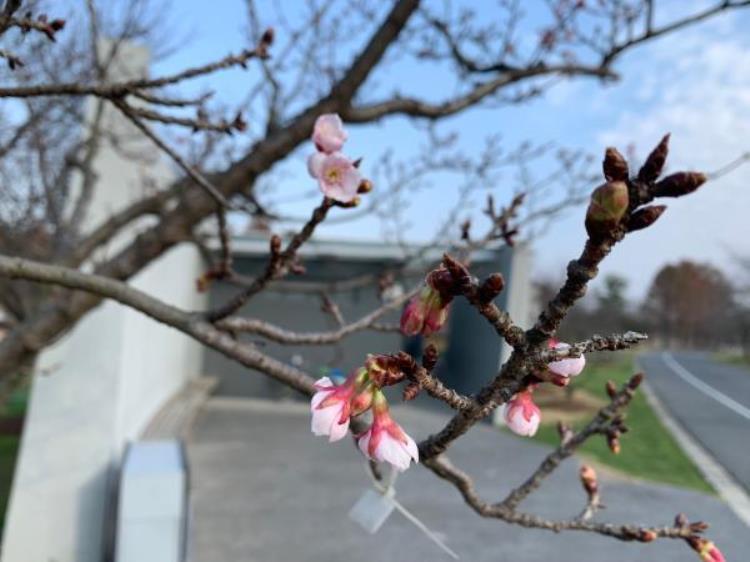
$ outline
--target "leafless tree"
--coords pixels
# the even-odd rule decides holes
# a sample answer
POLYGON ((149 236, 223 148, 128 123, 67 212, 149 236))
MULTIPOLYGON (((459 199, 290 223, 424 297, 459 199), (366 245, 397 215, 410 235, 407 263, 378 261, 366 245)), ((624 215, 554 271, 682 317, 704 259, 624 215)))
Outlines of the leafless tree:
MULTIPOLYGON (((273 32, 253 1, 248 1, 249 49, 169 75, 113 81, 107 78, 108 56, 97 49, 103 19, 93 3, 87 3, 89 64, 83 68, 51 64, 67 45, 10 45, 2 52, 17 82, 0 88, 0 97, 26 108, 23 121, 4 130, 0 147, 10 163, 4 180, 0 233, 3 306, 10 317, 10 329, 0 344, 0 372, 5 378, 70 329, 106 297, 121 302, 308 396, 315 392, 312 376, 232 337, 235 332, 248 332, 278 342, 317 344, 339 340, 356 331, 376 328, 384 312, 401 305, 409 294, 331 332, 301 333, 235 315, 238 309, 272 283, 299 269, 297 252, 336 208, 343 206, 324 196, 286 244, 272 235, 266 271, 255 279, 239 279, 232 269, 227 213, 243 212, 268 221, 293 219, 276 212, 271 171, 309 138, 318 115, 335 112, 350 125, 376 122, 401 114, 425 129, 429 149, 419 164, 426 170, 444 166, 489 183, 498 165, 533 166, 534 147, 523 147, 506 159, 489 138, 487 157, 461 159, 454 150, 438 161, 435 150, 449 142, 433 127, 443 119, 474 107, 516 104, 539 95, 558 81, 572 78, 617 79, 617 59, 642 44, 750 3, 722 0, 703 10, 656 24, 654 1, 548 1, 548 23, 531 44, 517 38, 528 31, 521 1, 506 0, 489 19, 468 10, 413 0, 387 2, 307 2, 304 21, 291 23, 281 14, 273 32), (107 131, 81 115, 81 99, 95 98, 99 107, 119 112, 184 173, 174 184, 151 192, 87 232, 77 231, 93 190, 108 179, 95 177, 90 164, 107 131), (127 280, 176 244, 196 241, 198 227, 215 216, 222 252, 202 280, 233 279, 242 285, 228 302, 203 314, 180 310, 128 286, 127 280), (220 117, 205 109, 206 97, 182 97, 177 87, 192 79, 239 66, 258 78, 245 101, 255 125, 246 138, 227 143, 226 136, 246 130, 245 116, 232 112, 220 117), (454 86, 451 94, 436 100, 408 93, 419 89, 405 80, 396 92, 378 81, 405 60, 434 65, 454 86), (156 218, 110 257, 92 261, 96 251, 145 215, 156 218), (48 131, 42 124, 59 111, 87 128, 79 139, 57 138, 65 120, 48 131), (187 152, 169 141, 168 128, 195 132, 198 138, 187 152), (14 169, 27 171, 21 184, 11 184, 14 169), (70 176, 75 173, 81 188, 73 189, 70 176), (356 27, 368 33, 343 33, 356 27), (22 145, 18 159, 9 154, 22 145)), ((524 331, 492 303, 504 284, 498 274, 478 283, 463 260, 446 255, 440 268, 445 298, 466 298, 514 350, 508 360, 477 396, 461 396, 431 375, 437 356, 428 352, 422 366, 403 353, 386 359, 391 376, 383 384, 408 383, 408 397, 421 389, 457 411, 446 426, 418 445, 425 466, 454 486, 478 515, 524 526, 551 530, 584 530, 624 540, 651 541, 665 536, 696 542, 705 525, 680 519, 668 526, 600 523, 593 520, 600 497, 588 474, 583 480, 588 496, 582 515, 563 520, 550 520, 518 510, 522 501, 590 436, 603 435, 613 447, 624 428, 624 411, 641 379, 638 375, 620 389, 610 388, 611 400, 581 432, 562 431, 560 446, 506 498, 495 503, 479 497, 471 477, 454 466, 445 455, 452 443, 527 386, 544 382, 547 363, 594 350, 616 350, 634 345, 645 337, 636 333, 591 338, 566 349, 547 349, 547 343, 596 275, 598 265, 630 231, 648 227, 665 209, 650 204, 654 198, 685 195, 706 180, 701 174, 680 173, 659 180, 668 149, 666 136, 632 178, 625 160, 611 148, 604 159, 605 183, 594 192, 587 217, 588 238, 580 256, 569 264, 566 279, 530 330, 524 331)), ((457 212, 437 234, 436 243, 462 258, 475 246, 511 243, 524 220, 550 217, 576 193, 575 189, 553 204, 524 209, 525 202, 554 181, 577 183, 585 176, 572 155, 560 153, 561 168, 553 177, 529 179, 527 189, 507 194, 505 206, 488 200, 486 232, 477 234, 469 223, 460 230, 461 240, 452 240, 451 225, 464 219, 457 212)), ((62 36, 65 23, 34 10, 27 14, 18 0, 7 0, 0 18, 0 35, 31 34, 45 42, 62 36)), ((150 27, 123 25, 115 41, 136 38, 150 27)), ((382 211, 381 195, 363 194, 362 210, 382 211)), ((145 8, 134 0, 125 11, 137 23, 145 8)), ((383 163, 397 186, 400 163, 383 163)), ((420 178, 419 169, 405 175, 420 178)), ((342 209, 353 216, 360 210, 342 209)))
POLYGON ((691 347, 708 347, 733 340, 737 329, 733 321, 735 305, 733 288, 722 272, 714 267, 685 260, 678 263, 664 266, 655 276, 649 289, 644 306, 645 313, 650 321, 652 330, 657 335, 665 339, 667 343, 691 347))

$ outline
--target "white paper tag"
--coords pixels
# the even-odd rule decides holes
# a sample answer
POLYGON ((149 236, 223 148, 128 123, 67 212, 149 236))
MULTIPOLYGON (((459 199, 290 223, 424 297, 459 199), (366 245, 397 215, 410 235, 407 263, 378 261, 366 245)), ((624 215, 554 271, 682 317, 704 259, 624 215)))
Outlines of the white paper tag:
POLYGON ((376 533, 391 514, 395 508, 395 503, 392 497, 393 494, 382 494, 368 488, 353 506, 349 513, 349 517, 358 524, 366 531, 371 534, 376 533))

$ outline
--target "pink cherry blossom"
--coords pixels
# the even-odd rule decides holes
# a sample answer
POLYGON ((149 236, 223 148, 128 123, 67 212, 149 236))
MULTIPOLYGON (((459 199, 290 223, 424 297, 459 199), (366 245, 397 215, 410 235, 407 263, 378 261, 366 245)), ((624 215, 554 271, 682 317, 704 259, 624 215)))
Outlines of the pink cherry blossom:
MULTIPOLYGON (((564 377, 575 377, 581 373, 585 366, 585 358, 582 354, 580 357, 572 357, 549 363, 548 368, 552 373, 564 377)), ((558 349, 562 350, 570 348, 569 344, 561 342, 556 342, 551 339, 549 347, 552 349, 558 349)))
POLYGON ((314 383, 317 390, 311 401, 311 410, 312 414, 311 429, 316 436, 328 435, 330 443, 342 439, 348 431, 350 418, 349 413, 350 408, 349 403, 354 391, 353 386, 345 384, 338 386, 334 385, 328 377, 323 377, 314 383))
POLYGON ((352 201, 357 195, 359 186, 362 181, 362 176, 352 161, 340 153, 325 154, 315 153, 308 158, 308 170, 311 176, 317 179, 321 190, 325 196, 340 202, 347 203, 352 201))
POLYGON ((323 114, 318 117, 314 125, 312 139, 318 150, 326 154, 330 154, 340 150, 347 139, 348 135, 344 129, 342 121, 338 114, 323 114))
POLYGON ((504 405, 503 412, 504 419, 509 428, 515 433, 522 436, 533 436, 537 431, 541 418, 541 412, 538 406, 533 402, 530 389, 520 392, 504 405))
POLYGON ((390 464, 398 471, 403 471, 409 468, 411 461, 418 462, 419 456, 417 447, 415 442, 390 416, 386 400, 382 392, 376 391, 373 401, 373 422, 370 428, 358 437, 358 445, 363 454, 369 458, 379 462, 386 462, 390 464))
POLYGON ((372 389, 367 377, 366 371, 362 369, 349 376, 343 384, 337 386, 326 376, 316 381, 315 386, 318 390, 311 399, 311 430, 317 436, 325 435, 329 436, 329 441, 333 442, 342 439, 348 431, 351 416, 360 414, 369 408, 372 402, 372 389))

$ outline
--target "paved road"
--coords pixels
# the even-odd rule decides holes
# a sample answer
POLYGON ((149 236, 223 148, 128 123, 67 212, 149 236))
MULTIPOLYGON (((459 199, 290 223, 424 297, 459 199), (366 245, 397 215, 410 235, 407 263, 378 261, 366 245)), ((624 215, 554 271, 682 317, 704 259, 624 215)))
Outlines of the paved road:
POLYGON ((750 369, 726 365, 712 360, 710 354, 695 352, 649 353, 639 358, 640 366, 646 373, 651 386, 671 413, 734 477, 743 486, 750 492, 750 369))
MULTIPOLYGON (((307 405, 302 407, 211 399, 199 416, 188 444, 192 485, 191 562, 288 562, 301 560, 333 562, 452 561, 398 513, 394 513, 376 535, 365 535, 346 515, 368 483, 361 457, 348 440, 333 444, 310 436, 307 405)), ((465 560, 476 562, 538 561, 571 562, 602 560, 617 562, 683 562, 697 558, 682 541, 660 540, 652 544, 624 543, 589 533, 529 530, 478 517, 463 503, 457 491, 425 470, 414 466, 396 481, 397 497, 465 560)), ((603 474, 599 475, 607 508, 596 517, 603 521, 669 524, 677 512, 684 510, 691 519, 711 522, 710 537, 719 544, 729 561, 745 561, 750 550, 750 533, 728 507, 716 497, 673 487, 643 483, 603 474)), ((547 454, 549 448, 484 426, 475 428, 452 448, 451 459, 475 477, 480 494, 499 499, 547 454)), ((579 462, 573 459, 565 462, 543 486, 522 505, 530 511, 549 517, 567 517, 580 511, 582 496, 577 474, 579 462)), ((445 423, 441 414, 401 406, 394 408, 394 417, 416 437, 423 437, 445 423)))

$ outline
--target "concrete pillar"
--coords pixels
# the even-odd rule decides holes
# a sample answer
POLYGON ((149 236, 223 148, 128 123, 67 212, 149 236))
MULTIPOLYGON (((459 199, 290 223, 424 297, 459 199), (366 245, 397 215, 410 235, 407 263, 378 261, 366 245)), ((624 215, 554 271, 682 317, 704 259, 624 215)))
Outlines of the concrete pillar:
MULTIPOLYGON (((526 243, 519 243, 513 248, 509 279, 506 279, 507 305, 507 311, 516 324, 525 329, 530 328, 534 320, 534 297, 531 279, 532 253, 530 245, 526 243)), ((512 348, 503 342, 501 353, 500 366, 508 359, 512 348)), ((498 425, 504 424, 501 414, 501 409, 497 408, 493 414, 493 424, 498 425)))
MULTIPOLYGON (((104 558, 106 521, 112 511, 111 498, 116 471, 125 443, 137 437, 156 411, 191 378, 199 375, 202 353, 201 347, 189 338, 117 303, 106 302, 82 319, 76 328, 40 355, 18 459, 3 538, 2 561, 7 562, 98 562, 104 558)), ((90 229, 141 195, 146 186, 166 186, 173 176, 170 167, 147 140, 143 138, 110 106, 105 117, 107 129, 130 139, 118 149, 105 143, 95 162, 98 180, 86 224, 90 229), (133 160, 132 155, 140 153, 151 158, 133 160)), ((196 310, 205 306, 203 297, 195 292, 194 281, 203 267, 194 248, 180 245, 149 266, 132 280, 133 285, 174 305, 196 310)), ((114 80, 143 74, 148 66, 148 51, 132 45, 121 45, 114 80)), ((143 225, 143 221, 134 225, 97 257, 113 253, 143 225)), ((89 100, 89 116, 97 100, 89 100)))

